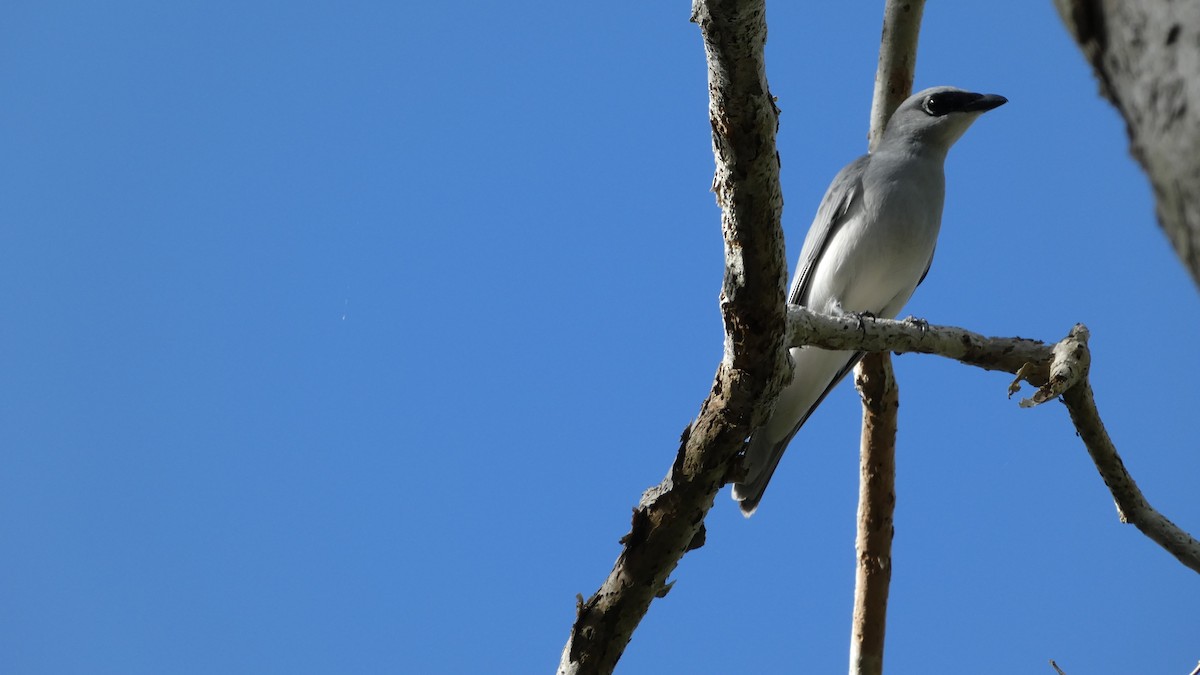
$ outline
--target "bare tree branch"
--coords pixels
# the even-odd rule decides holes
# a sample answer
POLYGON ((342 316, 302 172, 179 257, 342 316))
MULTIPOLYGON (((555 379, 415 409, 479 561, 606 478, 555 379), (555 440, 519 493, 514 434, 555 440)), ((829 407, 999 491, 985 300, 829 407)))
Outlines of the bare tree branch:
POLYGON ((857 563, 850 651, 850 675, 877 675, 882 673, 888 599, 892 569, 891 549, 894 532, 895 484, 895 446, 899 394, 888 352, 875 352, 865 356, 856 373, 856 386, 862 399, 863 413, 860 467, 860 488, 857 519, 856 551, 857 563))
POLYGON ((783 342, 786 324, 785 307, 786 264, 781 226, 782 202, 776 146, 777 112, 767 84, 763 56, 766 33, 764 0, 694 0, 692 20, 700 26, 709 68, 710 117, 716 170, 712 187, 721 206, 726 262, 720 305, 725 326, 725 350, 712 387, 695 421, 684 430, 675 459, 664 481, 646 492, 633 512, 631 531, 620 540, 624 547, 603 586, 587 600, 579 599, 577 616, 560 661, 559 673, 611 673, 652 600, 670 590, 666 579, 686 552, 703 544, 703 522, 720 487, 725 484, 747 435, 763 421, 790 370, 783 342))
POLYGON ((882 137, 887 122, 897 107, 910 95, 914 78, 918 38, 925 0, 888 0, 885 7, 880 53, 875 82, 868 139, 869 149, 873 151, 882 137))
MULTIPOLYGON (((765 76, 763 53, 766 35, 764 0, 694 0, 692 20, 700 25, 709 69, 710 118, 716 167, 713 185, 721 211, 727 265, 719 302, 725 327, 725 350, 711 389, 696 419, 683 432, 674 461, 664 481, 646 491, 633 512, 631 530, 621 539, 622 549, 607 579, 588 600, 579 597, 576 619, 561 658, 558 673, 611 673, 652 600, 669 592, 668 577, 685 553, 704 544, 703 522, 720 487, 738 474, 736 459, 749 432, 763 422, 790 371, 785 345, 857 350, 935 353, 991 370, 1005 370, 1041 388, 1035 398, 1046 400, 1061 393, 1090 449, 1124 516, 1194 569, 1200 570, 1200 545, 1147 505, 1106 440, 1085 379, 1076 380, 1072 372, 1086 378, 1086 335, 1060 350, 1032 340, 987 338, 958 328, 934 327, 918 321, 889 321, 821 316, 784 303, 787 268, 780 224, 782 205, 775 140, 778 118, 765 76)), ((904 4, 919 19, 921 3, 904 4)))
POLYGON ((1153 508, 1147 501, 1126 469, 1105 429, 1096 407, 1091 387, 1085 379, 1063 393, 1062 399, 1102 478, 1112 494, 1121 521, 1134 524, 1141 532, 1176 557, 1180 562, 1200 573, 1200 543, 1153 508))
POLYGON ((1019 380, 1038 387, 1038 392, 1020 403, 1026 408, 1059 397, 1066 406, 1078 432, 1112 496, 1122 521, 1131 523, 1188 567, 1200 573, 1200 542, 1151 507, 1124 466, 1104 427, 1095 405, 1087 375, 1090 357, 1087 345, 1088 330, 1078 323, 1066 338, 1053 346, 1022 338, 989 338, 956 327, 934 326, 911 318, 899 321, 866 318, 823 316, 802 307, 788 306, 789 346, 811 345, 827 349, 936 354, 988 370, 1004 371, 1016 375, 1018 380, 1010 388, 1010 395, 1019 388, 1019 380))
POLYGON ((851 316, 830 316, 817 313, 803 307, 788 305, 788 347, 808 345, 837 350, 888 351, 898 353, 936 354, 987 370, 1016 373, 1026 364, 1047 364, 1047 369, 1028 372, 1022 379, 1036 386, 1043 386, 1049 379, 1048 365, 1053 355, 1052 346, 1040 341, 1023 338, 1002 338, 988 337, 957 327, 932 325, 917 319, 890 320, 851 316))

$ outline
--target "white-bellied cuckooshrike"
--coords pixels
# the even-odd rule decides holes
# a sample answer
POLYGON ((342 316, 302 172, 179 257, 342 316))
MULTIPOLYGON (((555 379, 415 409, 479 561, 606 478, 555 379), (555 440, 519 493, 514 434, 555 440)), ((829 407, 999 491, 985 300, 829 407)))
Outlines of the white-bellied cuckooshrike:
MULTIPOLYGON (((950 148, 981 114, 1008 102, 1003 96, 973 93, 945 86, 929 88, 908 98, 895 110, 875 151, 852 162, 836 175, 822 200, 804 242, 787 301, 826 314, 865 313, 884 318, 895 318, 930 269, 939 231, 944 199, 944 160, 950 148)), ((790 441, 818 405, 862 357, 861 353, 802 347, 789 350, 795 371, 791 382, 784 388, 768 421, 753 431, 745 447, 743 480, 733 485, 733 496, 747 518, 755 512, 766 487, 790 441)))

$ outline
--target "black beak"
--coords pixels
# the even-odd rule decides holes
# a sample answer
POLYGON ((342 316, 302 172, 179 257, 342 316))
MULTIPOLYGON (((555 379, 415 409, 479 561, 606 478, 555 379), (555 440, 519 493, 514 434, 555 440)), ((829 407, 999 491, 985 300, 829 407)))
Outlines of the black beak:
POLYGON ((998 107, 1008 102, 1004 96, 989 94, 976 94, 974 98, 964 104, 962 108, 963 112, 984 112, 998 107))

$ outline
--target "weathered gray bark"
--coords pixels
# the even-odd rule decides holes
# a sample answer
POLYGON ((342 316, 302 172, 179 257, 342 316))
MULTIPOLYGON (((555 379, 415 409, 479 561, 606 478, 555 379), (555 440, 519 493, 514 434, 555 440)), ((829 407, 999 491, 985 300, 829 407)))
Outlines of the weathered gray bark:
POLYGON ((670 590, 667 579, 685 553, 704 544, 704 520, 720 487, 726 483, 747 435, 763 421, 791 368, 784 348, 786 264, 781 221, 783 204, 775 139, 779 117, 767 85, 763 55, 766 33, 764 0, 694 0, 692 20, 700 26, 707 57, 713 148, 717 165, 712 187, 721 208, 726 261, 720 304, 725 327, 725 351, 710 392, 695 420, 683 433, 675 459, 664 481, 646 492, 633 512, 631 530, 622 539, 623 549, 602 587, 586 601, 579 597, 576 620, 560 659, 559 673, 611 673, 652 600, 670 590))
POLYGON ((1200 3, 1186 0, 1055 0, 1056 7, 1098 77, 1101 92, 1117 109, 1125 120, 1132 154, 1146 171, 1155 194, 1157 219, 1196 284, 1200 288, 1200 3))

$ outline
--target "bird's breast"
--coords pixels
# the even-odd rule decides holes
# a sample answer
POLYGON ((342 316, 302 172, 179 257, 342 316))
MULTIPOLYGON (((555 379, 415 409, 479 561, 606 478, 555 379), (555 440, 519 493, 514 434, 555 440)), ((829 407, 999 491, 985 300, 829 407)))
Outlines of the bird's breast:
POLYGON ((908 299, 926 270, 934 251, 939 230, 944 194, 944 182, 939 165, 934 172, 918 165, 907 171, 895 170, 872 176, 870 172, 864 178, 863 198, 834 235, 821 262, 824 269, 815 275, 813 293, 814 307, 828 312, 836 304, 847 310, 880 313, 908 299))

